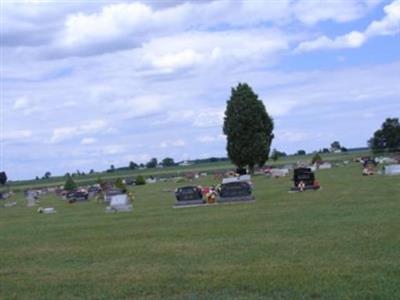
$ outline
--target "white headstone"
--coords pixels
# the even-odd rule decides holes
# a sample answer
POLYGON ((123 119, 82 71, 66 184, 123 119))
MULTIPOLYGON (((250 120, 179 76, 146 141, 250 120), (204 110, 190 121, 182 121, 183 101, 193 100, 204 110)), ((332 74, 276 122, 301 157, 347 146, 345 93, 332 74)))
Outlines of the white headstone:
POLYGON ((394 164, 390 165, 386 165, 384 170, 385 175, 400 175, 400 164, 394 164))
POLYGON ((125 194, 118 194, 120 195, 115 195, 111 196, 110 205, 110 206, 114 206, 123 205, 129 204, 128 196, 125 194))
POLYGON ((132 206, 129 202, 129 199, 127 194, 119 194, 117 195, 112 195, 111 197, 110 204, 111 205, 106 208, 106 212, 127 212, 132 211, 132 206))
POLYGON ((319 165, 319 169, 328 169, 332 168, 332 164, 327 162, 323 163, 319 165))
POLYGON ((56 213, 56 210, 54 208, 50 207, 46 208, 41 208, 41 207, 37 209, 38 213, 49 214, 56 213))
POLYGON ((155 178, 148 178, 145 180, 147 184, 153 184, 157 182, 157 179, 155 178))
POLYGON ((281 169, 275 168, 277 169, 271 169, 270 173, 272 177, 284 177, 288 175, 289 174, 289 170, 287 169, 281 169))
POLYGON ((29 207, 32 207, 36 205, 36 199, 33 197, 28 197, 26 198, 27 202, 27 206, 29 207))
POLYGON ((397 162, 397 160, 390 157, 378 157, 376 159, 375 157, 375 161, 378 163, 383 164, 396 164, 397 162))

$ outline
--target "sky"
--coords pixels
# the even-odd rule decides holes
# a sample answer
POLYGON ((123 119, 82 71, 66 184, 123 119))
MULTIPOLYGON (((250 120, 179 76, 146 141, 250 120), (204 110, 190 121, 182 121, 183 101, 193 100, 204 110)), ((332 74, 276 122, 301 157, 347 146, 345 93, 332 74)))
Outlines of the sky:
POLYGON ((400 117, 400 1, 360 0, 319 0, 179 1, 15 1, 1 0, 1 132, 0 170, 6 171, 9 179, 26 179, 44 175, 47 170, 57 176, 74 171, 105 170, 112 164, 118 167, 127 166, 130 161, 145 163, 153 157, 160 159, 171 157, 177 161, 215 156, 226 157, 226 139, 222 132, 224 111, 232 89, 240 82, 247 82, 264 103, 275 124, 272 147, 291 154, 300 149, 311 151, 327 147, 336 139, 345 147, 362 147, 387 117, 400 117))

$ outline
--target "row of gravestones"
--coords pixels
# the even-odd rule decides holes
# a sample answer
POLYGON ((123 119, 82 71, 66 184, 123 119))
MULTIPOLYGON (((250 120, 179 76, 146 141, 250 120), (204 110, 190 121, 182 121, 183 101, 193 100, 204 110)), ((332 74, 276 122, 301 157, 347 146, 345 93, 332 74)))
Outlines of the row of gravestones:
MULTIPOLYGON (((252 195, 252 188, 248 181, 238 181, 236 182, 231 182, 222 184, 217 201, 219 203, 233 202, 244 201, 250 201, 255 199, 252 195)), ((175 193, 176 199, 177 200, 176 204, 177 206, 184 205, 194 205, 205 204, 206 202, 203 198, 203 194, 201 189, 197 187, 191 186, 185 186, 177 189, 175 193)))
MULTIPOLYGON (((217 200, 218 203, 234 202, 255 200, 252 194, 252 187, 249 182, 250 177, 245 179, 249 180, 240 181, 241 180, 236 181, 235 178, 227 178, 232 179, 222 184, 217 200)), ((318 181, 316 181, 314 174, 310 168, 298 168, 294 170, 293 183, 294 181, 294 186, 289 190, 293 191, 316 190, 320 188, 318 181)), ((176 206, 196 205, 205 204, 206 202, 203 198, 202 190, 197 187, 191 186, 185 186, 177 189, 175 194, 176 198, 176 206)))
MULTIPOLYGON (((252 187, 248 181, 234 181, 223 183, 221 186, 217 200, 220 203, 244 201, 250 201, 255 199, 252 195, 252 187)), ((203 198, 203 194, 200 188, 192 186, 187 186, 185 187, 178 188, 175 194, 177 202, 176 206, 185 205, 196 205, 205 204, 206 202, 203 198)), ((294 186, 291 190, 318 189, 319 185, 316 181, 313 172, 308 168, 297 168, 294 173, 294 186), (304 189, 298 186, 304 183, 304 189)), ((132 205, 129 200, 128 195, 119 191, 112 192, 111 190, 105 197, 105 201, 110 205, 106 209, 107 212, 132 211, 132 205)))

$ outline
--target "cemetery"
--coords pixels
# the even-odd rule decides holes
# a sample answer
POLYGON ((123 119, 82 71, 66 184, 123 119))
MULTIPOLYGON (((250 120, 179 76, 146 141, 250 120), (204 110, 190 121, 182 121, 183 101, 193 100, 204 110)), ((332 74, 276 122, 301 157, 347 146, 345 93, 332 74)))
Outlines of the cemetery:
MULTIPOLYGON (((2 202, 9 204, 0 208, 0 227, 2 262, 2 286, 7 291, 3 298, 12 298, 8 291, 16 290, 16 282, 25 282, 16 292, 16 298, 66 298, 74 291, 84 298, 150 298, 159 299, 183 297, 232 299, 242 294, 246 298, 275 298, 277 285, 288 293, 286 299, 310 298, 317 291, 311 287, 318 286, 318 292, 332 298, 368 298, 368 287, 379 279, 381 283, 376 289, 382 299, 393 299, 397 293, 398 279, 390 273, 400 269, 397 233, 399 229, 398 212, 399 176, 373 176, 363 177, 361 171, 365 164, 341 161, 337 167, 313 171, 305 167, 292 169, 287 177, 270 178, 262 172, 251 177, 247 175, 228 177, 212 172, 184 183, 168 180, 141 186, 129 186, 127 194, 110 184, 102 184, 108 190, 99 192, 97 188, 93 190, 100 201, 83 201, 77 206, 61 200, 58 189, 36 192, 18 192, 2 202), (314 189, 316 179, 324 185, 324 190, 317 193, 298 193, 295 198, 286 192, 289 184, 297 187, 302 180, 306 189, 314 189), (170 206, 188 207, 197 205, 211 208, 175 210, 170 206), (28 198, 36 197, 35 206, 27 206, 28 198), (222 205, 227 203, 254 203, 251 205, 222 205), (129 196, 133 191, 137 197, 133 203, 129 196), (376 265, 383 265, 388 272, 383 272, 376 265), (37 288, 49 284, 53 287, 48 289, 37 288), (31 275, 39 264, 41 271, 31 275), (355 290, 350 282, 361 286, 355 290), (228 255, 224 252, 227 246, 230 250, 228 255), (274 286, 267 284, 273 279, 274 286)), ((396 172, 397 167, 387 164, 385 173, 396 172)))
POLYGON ((102 0, 95 1, 1 0, 0 169, 0 300, 325 300, 400 300, 400 0, 102 0))

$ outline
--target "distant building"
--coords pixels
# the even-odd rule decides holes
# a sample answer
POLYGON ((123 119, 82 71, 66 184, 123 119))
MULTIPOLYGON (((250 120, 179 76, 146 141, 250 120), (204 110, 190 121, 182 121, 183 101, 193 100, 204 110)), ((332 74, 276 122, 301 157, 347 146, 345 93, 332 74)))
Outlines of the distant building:
POLYGON ((179 162, 179 166, 189 166, 194 164, 186 160, 184 161, 180 163, 179 162))

